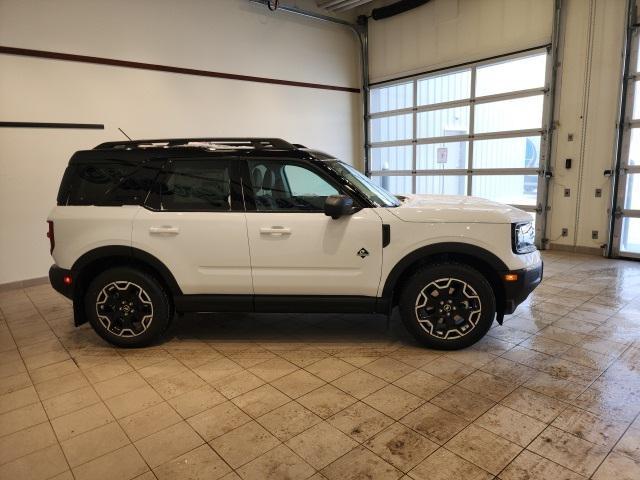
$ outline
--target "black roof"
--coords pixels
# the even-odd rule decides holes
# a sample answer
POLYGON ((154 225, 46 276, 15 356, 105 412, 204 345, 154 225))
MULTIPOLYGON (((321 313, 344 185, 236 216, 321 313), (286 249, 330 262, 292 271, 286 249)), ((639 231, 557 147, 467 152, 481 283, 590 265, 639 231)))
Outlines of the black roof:
POLYGON ((219 157, 237 157, 248 158, 253 157, 282 158, 306 160, 314 160, 325 159, 331 156, 305 148, 307 147, 299 144, 293 144, 278 138, 270 138, 252 137, 244 138, 222 137, 198 138, 145 139, 141 140, 108 142, 100 144, 91 150, 78 151, 72 158, 71 162, 91 160, 120 159, 131 161, 142 161, 151 158, 189 158, 206 156, 219 157))

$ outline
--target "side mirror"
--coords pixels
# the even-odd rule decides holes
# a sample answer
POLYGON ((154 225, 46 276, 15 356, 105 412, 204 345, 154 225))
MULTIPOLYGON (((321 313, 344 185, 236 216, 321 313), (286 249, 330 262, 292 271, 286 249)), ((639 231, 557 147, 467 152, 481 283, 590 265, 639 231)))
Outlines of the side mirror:
POLYGON ((349 213, 353 206, 353 200, 349 197, 345 195, 331 195, 326 198, 324 206, 324 211, 325 215, 329 216, 334 219, 337 219, 349 213))

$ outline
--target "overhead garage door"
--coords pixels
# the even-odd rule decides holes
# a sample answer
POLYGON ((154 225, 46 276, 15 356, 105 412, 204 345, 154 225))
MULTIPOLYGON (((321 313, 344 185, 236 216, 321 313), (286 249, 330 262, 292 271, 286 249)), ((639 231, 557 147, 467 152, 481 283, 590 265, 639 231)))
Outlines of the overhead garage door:
POLYGON ((531 213, 532 218, 544 213, 542 208, 544 183, 541 176, 546 139, 550 68, 548 51, 544 48, 378 85, 370 91, 370 118, 369 123, 370 143, 368 171, 373 181, 396 194, 431 194, 474 195, 517 206, 531 213))

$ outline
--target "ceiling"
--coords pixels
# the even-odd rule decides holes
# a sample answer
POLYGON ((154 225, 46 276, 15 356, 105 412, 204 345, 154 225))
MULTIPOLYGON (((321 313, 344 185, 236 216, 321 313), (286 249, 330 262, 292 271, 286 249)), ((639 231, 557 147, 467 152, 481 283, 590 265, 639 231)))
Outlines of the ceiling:
POLYGON ((374 0, 316 0, 316 2, 319 7, 332 12, 341 12, 350 10, 355 8, 372 2, 374 0))

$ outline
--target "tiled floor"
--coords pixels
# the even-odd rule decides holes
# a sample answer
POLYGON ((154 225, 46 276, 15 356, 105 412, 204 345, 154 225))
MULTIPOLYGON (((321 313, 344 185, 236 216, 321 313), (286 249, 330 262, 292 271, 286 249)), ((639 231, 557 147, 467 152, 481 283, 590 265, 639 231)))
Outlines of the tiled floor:
POLYGON ((544 284, 501 327, 496 324, 485 339, 468 350, 446 353, 416 347, 395 315, 388 326, 385 317, 325 315, 219 315, 178 319, 162 346, 141 350, 117 350, 106 345, 86 326, 73 328, 69 303, 46 286, 0 293, 0 479, 221 479, 456 479, 640 479, 640 264, 547 252, 544 284))

